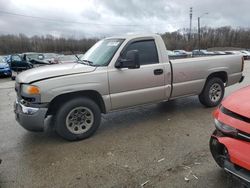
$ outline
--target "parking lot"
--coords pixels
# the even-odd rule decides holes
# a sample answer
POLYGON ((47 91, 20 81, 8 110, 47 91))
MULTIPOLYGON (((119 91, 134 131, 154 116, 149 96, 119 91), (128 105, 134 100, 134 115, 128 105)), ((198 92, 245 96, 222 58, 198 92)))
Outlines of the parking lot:
MULTIPOLYGON (((14 82, 8 78, 0 79, 0 157, 3 161, 0 167, 0 187, 80 187, 223 187, 227 188, 240 187, 240 182, 223 172, 215 163, 210 154, 208 144, 210 136, 214 128, 213 121, 211 114, 213 110, 202 106, 199 102, 197 97, 190 97, 153 105, 150 105, 113 113, 103 116, 101 126, 95 135, 89 139, 77 142, 69 142, 62 139, 53 132, 45 133, 34 133, 28 132, 18 125, 14 118, 13 103, 15 99, 14 82)), ((250 84, 250 61, 246 61, 244 74, 246 77, 243 83, 232 86, 226 89, 226 96, 233 91, 250 84)))

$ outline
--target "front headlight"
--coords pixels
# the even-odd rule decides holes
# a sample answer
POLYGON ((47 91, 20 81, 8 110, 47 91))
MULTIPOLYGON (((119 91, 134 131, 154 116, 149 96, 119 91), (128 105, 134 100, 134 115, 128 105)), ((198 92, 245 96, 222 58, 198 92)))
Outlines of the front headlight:
POLYGON ((233 136, 237 136, 238 134, 238 130, 233 127, 230 126, 223 123, 216 119, 214 119, 215 125, 218 130, 225 134, 233 136))
POLYGON ((39 87, 33 85, 29 85, 23 84, 22 87, 22 93, 28 95, 40 95, 40 91, 39 87))

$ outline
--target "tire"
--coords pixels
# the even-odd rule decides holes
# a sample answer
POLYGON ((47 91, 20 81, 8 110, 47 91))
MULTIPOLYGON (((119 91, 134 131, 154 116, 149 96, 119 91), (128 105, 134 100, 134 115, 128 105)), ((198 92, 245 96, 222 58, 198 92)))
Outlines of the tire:
POLYGON ((65 139, 71 141, 82 140, 87 138, 91 136, 95 133, 99 126, 101 122, 101 112, 99 107, 95 102, 90 99, 86 98, 77 98, 66 102, 66 103, 61 106, 60 107, 56 114, 55 119, 55 129, 58 134, 65 139))
POLYGON ((11 78, 12 77, 12 73, 11 70, 8 76, 9 77, 11 78))
POLYGON ((218 106, 221 102, 224 96, 225 88, 223 81, 219 78, 215 77, 208 80, 207 81, 204 87, 202 92, 199 96, 199 99, 200 103, 207 107, 213 107, 218 106))

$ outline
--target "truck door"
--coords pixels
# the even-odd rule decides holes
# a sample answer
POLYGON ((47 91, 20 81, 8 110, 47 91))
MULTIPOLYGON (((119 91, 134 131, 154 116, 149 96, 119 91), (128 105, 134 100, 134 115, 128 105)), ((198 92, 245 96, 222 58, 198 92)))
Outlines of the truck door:
POLYGON ((109 77, 110 90, 110 94, 112 106, 112 110, 127 107, 143 104, 164 100, 166 98, 165 93, 164 68, 164 64, 159 63, 159 59, 157 50, 156 45, 154 39, 148 40, 137 40, 127 44, 121 54, 122 57, 127 52, 131 50, 137 50, 139 54, 139 58, 140 68, 136 69, 120 68, 110 67, 108 71, 109 77))

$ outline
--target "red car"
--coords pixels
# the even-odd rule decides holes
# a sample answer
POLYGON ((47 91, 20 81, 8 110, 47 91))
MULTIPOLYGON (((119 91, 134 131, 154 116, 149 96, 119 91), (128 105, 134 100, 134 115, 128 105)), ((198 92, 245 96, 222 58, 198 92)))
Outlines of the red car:
POLYGON ((211 137, 210 142, 210 149, 213 157, 217 164, 226 171, 235 176, 241 179, 245 183, 250 187, 250 85, 237 91, 232 94, 223 101, 219 108, 215 110, 213 114, 215 123, 216 129, 211 137))

